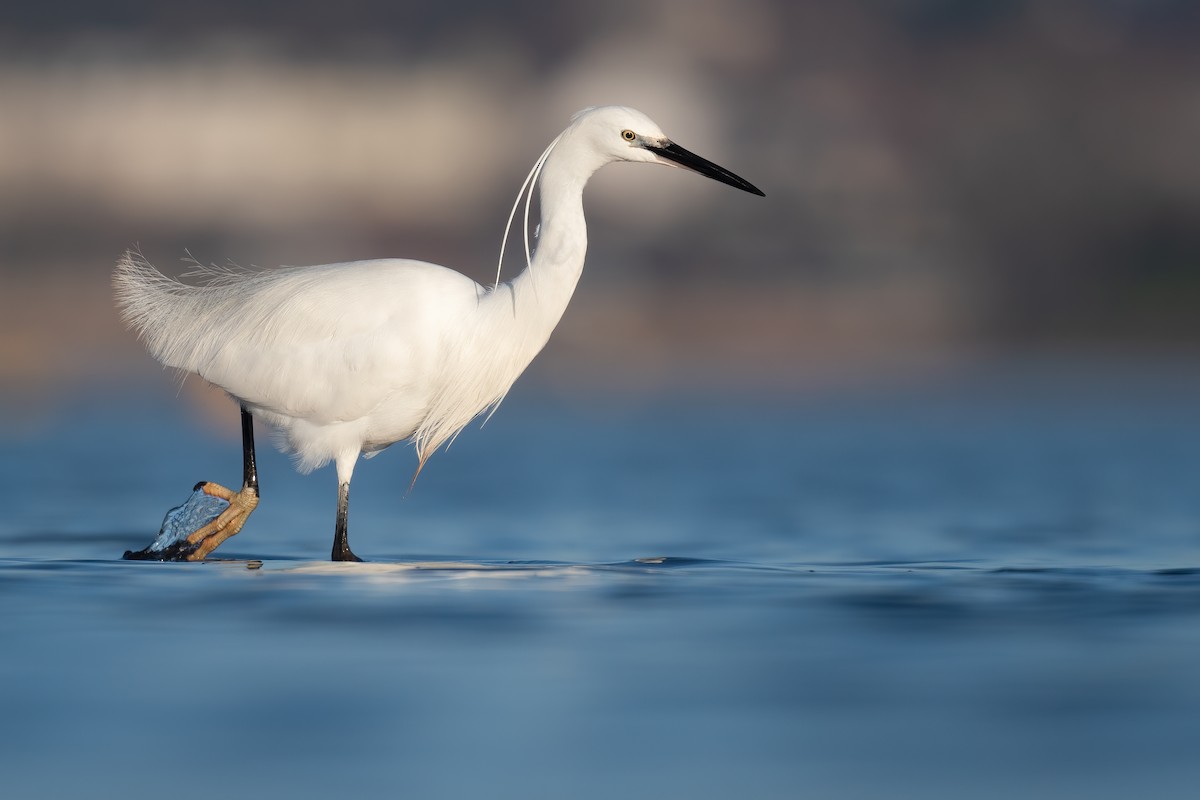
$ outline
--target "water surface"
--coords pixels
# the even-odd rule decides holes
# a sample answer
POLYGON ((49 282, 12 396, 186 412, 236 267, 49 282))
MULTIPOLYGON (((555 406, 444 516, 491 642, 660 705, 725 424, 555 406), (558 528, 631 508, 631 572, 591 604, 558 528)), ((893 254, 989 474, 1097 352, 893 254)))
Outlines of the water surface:
POLYGON ((8 797, 266 795, 270 796, 707 797, 1064 797, 1187 796, 1200 775, 1194 756, 1200 730, 1200 403, 1200 390, 1180 370, 984 371, 933 386, 832 396, 671 398, 590 403, 518 391, 484 430, 471 430, 430 464, 410 494, 411 453, 397 448, 359 466, 352 499, 351 542, 368 565, 328 564, 336 488, 329 469, 303 478, 259 436, 264 501, 245 530, 206 564, 123 563, 119 554, 148 544, 164 512, 201 479, 235 482, 240 470, 235 408, 225 435, 187 417, 187 405, 156 389, 84 398, 3 431, 0 482, 0 643, 0 750, 8 797))

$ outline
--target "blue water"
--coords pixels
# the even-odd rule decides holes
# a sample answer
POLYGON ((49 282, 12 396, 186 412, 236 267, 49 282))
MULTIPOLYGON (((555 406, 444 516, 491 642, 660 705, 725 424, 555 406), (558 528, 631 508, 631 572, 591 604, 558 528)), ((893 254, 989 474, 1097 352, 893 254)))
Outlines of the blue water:
POLYGON ((755 397, 715 392, 590 400, 520 388, 482 431, 472 428, 430 463, 410 494, 412 453, 399 447, 359 466, 351 506, 351 545, 371 564, 329 565, 336 488, 330 470, 299 477, 259 432, 263 501, 244 531, 204 564, 121 562, 120 553, 148 545, 164 516, 201 478, 235 484, 241 473, 236 409, 231 404, 225 433, 192 419, 169 385, 82 394, 0 428, 0 762, 5 797, 280 797, 1063 797, 1192 796, 1200 768, 1200 385, 1183 365, 1073 369, 1053 365, 974 371, 909 387, 755 397))

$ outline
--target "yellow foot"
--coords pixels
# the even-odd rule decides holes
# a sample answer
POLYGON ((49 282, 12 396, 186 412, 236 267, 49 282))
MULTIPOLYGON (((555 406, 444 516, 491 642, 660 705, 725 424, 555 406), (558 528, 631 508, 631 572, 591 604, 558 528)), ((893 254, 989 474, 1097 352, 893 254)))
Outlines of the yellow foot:
POLYGON ((201 561, 226 540, 239 532, 247 519, 259 503, 259 496, 256 490, 244 487, 241 492, 234 492, 218 484, 207 482, 200 487, 205 494, 224 500, 229 503, 229 507, 211 522, 198 529, 187 537, 187 542, 196 549, 186 556, 186 561, 201 561))
POLYGON ((226 540, 240 531, 251 513, 258 505, 259 499, 256 486, 246 486, 238 493, 214 483, 200 482, 193 489, 193 493, 184 504, 169 511, 157 538, 151 545, 140 551, 128 551, 123 555, 126 560, 188 561, 201 561, 226 540), (223 502, 215 504, 206 498, 213 498, 223 502), (192 531, 190 526, 198 526, 192 531))

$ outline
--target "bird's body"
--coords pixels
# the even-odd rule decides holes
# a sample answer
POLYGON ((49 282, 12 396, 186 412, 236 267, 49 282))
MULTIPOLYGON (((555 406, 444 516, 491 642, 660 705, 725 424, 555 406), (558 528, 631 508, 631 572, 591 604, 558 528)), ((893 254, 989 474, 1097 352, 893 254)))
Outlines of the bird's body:
POLYGON ((121 264, 121 276, 141 287, 147 322, 141 326, 150 352, 165 365, 196 374, 224 390, 277 431, 279 442, 305 472, 334 459, 342 472, 361 453, 371 455, 396 442, 416 437, 419 457, 423 462, 439 445, 503 395, 546 342, 570 295, 550 310, 549 286, 539 286, 536 298, 521 278, 490 290, 452 270, 424 262, 405 260, 375 260, 254 272, 205 271, 208 281, 191 287, 160 276, 145 262, 130 254, 121 264))
MULTIPOLYGON (((369 456, 398 441, 414 440, 420 464, 478 414, 499 402, 545 344, 566 308, 582 272, 587 243, 582 201, 583 187, 596 168, 615 160, 677 163, 758 194, 750 184, 671 143, 648 118, 629 108, 611 107, 581 111, 541 158, 530 177, 540 190, 541 223, 537 249, 523 273, 490 289, 448 268, 420 261, 389 259, 256 271, 233 268, 199 268, 195 286, 165 277, 134 252, 125 254, 113 277, 117 299, 127 321, 140 333, 152 355, 165 365, 199 375, 240 402, 245 412, 271 426, 303 472, 333 461, 345 494, 359 454, 369 456)), ((345 513, 339 504, 339 528, 344 539, 345 513)))

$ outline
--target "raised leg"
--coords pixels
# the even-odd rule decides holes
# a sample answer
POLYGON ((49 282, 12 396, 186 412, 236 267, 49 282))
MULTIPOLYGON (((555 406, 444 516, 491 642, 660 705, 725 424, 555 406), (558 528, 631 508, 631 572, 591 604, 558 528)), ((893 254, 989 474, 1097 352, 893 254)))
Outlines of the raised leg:
POLYGON ((260 499, 253 432, 253 418, 244 406, 241 406, 241 417, 243 452, 243 486, 237 493, 217 484, 205 482, 202 487, 206 494, 226 500, 230 505, 216 519, 189 535, 186 541, 197 548, 185 558, 191 561, 202 560, 222 543, 239 532, 251 513, 257 506, 260 499))
POLYGON ((348 542, 348 503, 350 483, 347 481, 339 483, 336 525, 331 559, 335 561, 349 561, 358 562, 363 560, 351 551, 348 542))
POLYGON ((241 412, 243 448, 243 484, 240 491, 234 492, 218 484, 202 481, 193 488, 193 494, 185 504, 168 512, 158 538, 148 547, 140 551, 126 551, 124 558, 132 560, 192 561, 202 560, 226 540, 239 532, 259 501, 259 490, 253 434, 253 418, 243 406, 241 412), (217 504, 206 502, 203 495, 223 501, 217 504))

